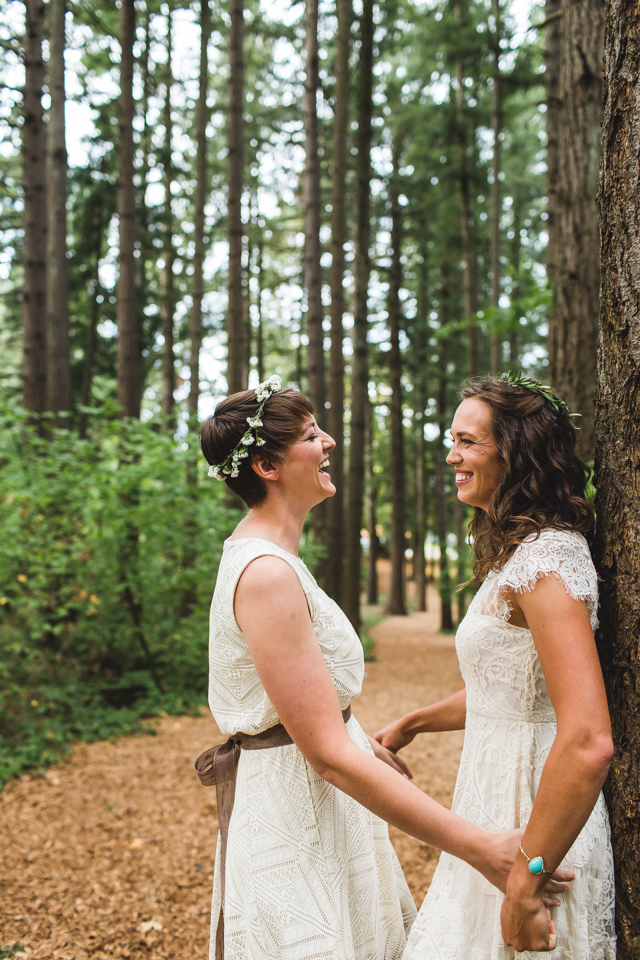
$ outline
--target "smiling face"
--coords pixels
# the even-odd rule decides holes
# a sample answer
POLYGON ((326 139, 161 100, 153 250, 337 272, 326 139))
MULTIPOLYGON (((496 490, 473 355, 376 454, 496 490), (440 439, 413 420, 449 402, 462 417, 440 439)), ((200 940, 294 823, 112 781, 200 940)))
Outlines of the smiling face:
POLYGON ((455 468, 455 481, 459 500, 472 506, 486 510, 492 495, 496 489, 504 472, 504 464, 498 452, 492 432, 490 407, 483 400, 472 397, 462 401, 455 414, 451 429, 454 444, 445 460, 455 468))
POLYGON ((330 451, 336 446, 332 437, 318 427, 315 418, 311 416, 305 420, 299 439, 293 442, 287 450, 286 460, 279 468, 279 478, 291 496, 301 497, 312 506, 335 494, 336 490, 328 472, 330 451))

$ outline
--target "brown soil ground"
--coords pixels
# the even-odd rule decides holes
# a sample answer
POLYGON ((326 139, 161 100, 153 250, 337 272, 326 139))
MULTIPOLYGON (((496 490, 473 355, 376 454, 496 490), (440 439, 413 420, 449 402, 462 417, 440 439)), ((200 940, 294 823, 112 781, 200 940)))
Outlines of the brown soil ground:
MULTIPOLYGON (((198 718, 160 718, 156 735, 76 746, 69 761, 48 771, 43 777, 24 776, 8 785, 0 796, 0 956, 22 955, 42 959, 79 960, 119 957, 148 960, 203 960, 207 957, 211 885, 217 824, 214 788, 201 788, 193 771, 193 760, 203 748, 222 739, 209 715, 198 718)), ((368 663, 364 691, 353 710, 364 729, 372 733, 402 713, 454 693, 461 685, 452 637, 439 635, 435 595, 431 612, 387 619, 374 628, 376 662, 368 663)), ((404 751, 418 786, 449 806, 461 748, 461 732, 421 736, 404 751)), ((391 828, 391 836, 417 904, 423 899, 437 861, 437 852, 391 828)))

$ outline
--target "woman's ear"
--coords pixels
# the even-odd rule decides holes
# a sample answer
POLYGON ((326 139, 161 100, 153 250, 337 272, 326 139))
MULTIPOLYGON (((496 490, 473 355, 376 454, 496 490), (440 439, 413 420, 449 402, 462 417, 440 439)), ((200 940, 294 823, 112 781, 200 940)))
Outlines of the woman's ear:
POLYGON ((256 456, 252 461, 251 466, 254 471, 261 479, 275 481, 279 479, 279 468, 273 464, 263 456, 256 456))

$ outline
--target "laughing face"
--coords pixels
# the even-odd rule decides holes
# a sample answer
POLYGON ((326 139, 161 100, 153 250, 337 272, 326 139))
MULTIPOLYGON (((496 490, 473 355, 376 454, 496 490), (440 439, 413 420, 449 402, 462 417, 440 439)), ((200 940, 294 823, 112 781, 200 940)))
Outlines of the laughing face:
POLYGON ((300 437, 287 451, 287 459, 280 469, 280 478, 293 495, 301 496, 312 505, 334 495, 336 491, 328 471, 330 465, 329 454, 336 444, 332 437, 318 427, 314 417, 310 417, 303 426, 300 437))
POLYGON ((448 464, 455 468, 455 481, 459 500, 472 506, 486 510, 492 495, 497 488, 504 471, 504 464, 499 454, 492 434, 490 408, 482 399, 471 397, 462 401, 455 414, 451 429, 451 433, 454 443, 446 459, 448 464))

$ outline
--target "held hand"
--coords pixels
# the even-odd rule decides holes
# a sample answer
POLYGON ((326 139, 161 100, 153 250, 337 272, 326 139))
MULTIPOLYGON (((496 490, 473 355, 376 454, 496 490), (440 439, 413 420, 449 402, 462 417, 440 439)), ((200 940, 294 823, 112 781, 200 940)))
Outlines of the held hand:
POLYGON ((395 754, 399 750, 411 743, 414 738, 415 734, 409 734, 404 731, 402 725, 402 718, 390 724, 374 734, 374 739, 385 748, 395 754))
POLYGON ((551 919, 550 912, 540 895, 513 900, 508 893, 501 908, 501 922, 502 934, 505 944, 513 946, 516 951, 551 951, 557 946, 557 933, 555 924, 551 919))
MULTIPOLYGON (((524 832, 524 827, 509 831, 495 832, 484 832, 481 847, 481 861, 473 864, 490 882, 504 893, 507 888, 507 884, 524 832)), ((558 868, 550 878, 542 895, 546 906, 557 906, 560 901, 553 895, 567 891, 569 882, 575 878, 575 874, 569 870, 558 868)))
POLYGON ((412 773, 402 758, 396 756, 393 751, 381 745, 377 740, 370 736, 367 737, 376 757, 382 760, 408 779, 413 779, 412 773))

